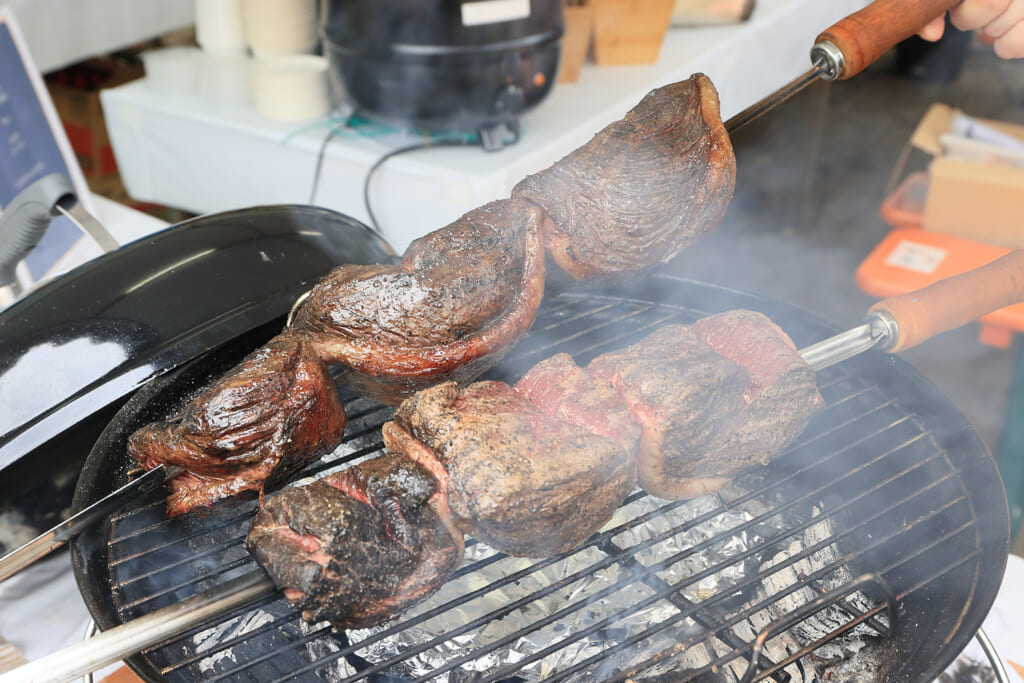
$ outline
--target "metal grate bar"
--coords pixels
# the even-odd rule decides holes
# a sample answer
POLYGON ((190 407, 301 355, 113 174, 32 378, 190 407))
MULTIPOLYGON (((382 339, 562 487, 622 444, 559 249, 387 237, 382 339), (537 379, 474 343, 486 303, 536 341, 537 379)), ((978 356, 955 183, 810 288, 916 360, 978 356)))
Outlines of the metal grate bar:
MULTIPOLYGON (((920 437, 916 437, 907 442, 891 449, 871 461, 850 470, 836 481, 809 492, 804 496, 778 508, 769 511, 730 531, 730 533, 738 533, 778 515, 792 507, 817 497, 820 493, 842 481, 845 477, 850 476, 916 441, 920 437)), ((506 580, 480 589, 474 594, 468 595, 434 610, 428 615, 423 615, 423 619, 429 618, 453 606, 523 577, 558 561, 563 558, 556 557, 547 559, 533 565, 525 570, 509 576, 506 580)), ((649 513, 633 519, 626 523, 592 538, 584 547, 593 545, 629 529, 646 523, 656 516, 662 516, 685 503, 678 502, 660 508, 657 515, 649 513)), ((679 533, 684 529, 699 525, 721 514, 722 509, 716 509, 677 527, 665 531, 653 537, 644 543, 633 546, 632 551, 638 552, 679 533)), ((339 658, 369 644, 366 640, 344 649, 330 659, 339 658)), ((847 503, 851 505, 861 498, 872 493, 896 479, 898 475, 892 477, 847 503)), ((709 539, 693 552, 711 547, 716 543, 727 540, 727 537, 709 539)), ((761 489, 729 503, 733 505, 765 493, 765 489, 761 489)), ((473 625, 466 625, 451 632, 445 637, 451 637, 472 629, 477 625, 474 621, 473 625)), ((430 641, 417 650, 406 652, 406 657, 412 656, 437 644, 435 641, 430 641)), ((550 590, 524 598, 527 602, 537 599, 559 588, 559 586, 552 586, 550 590)), ((392 633, 415 624, 416 622, 404 622, 390 629, 388 635, 392 633)), ((802 531, 809 526, 822 521, 823 518, 814 519, 792 532, 802 531)), ((592 572, 612 563, 608 561, 591 566, 587 571, 592 572)), ((911 470, 924 465, 927 461, 921 461, 911 470)), ((375 638, 372 642, 383 638, 386 634, 377 634, 380 638, 375 638)), ((894 504, 886 509, 895 508, 903 501, 894 504)), ((388 661, 384 667, 393 665, 395 661, 388 661)), ((501 615, 491 613, 490 618, 497 618, 501 615)), ((635 494, 634 500, 644 494, 635 494)), ((317 664, 317 667, 326 662, 322 661, 317 664)), ((818 463, 814 466, 820 466, 824 463, 818 463)), ((838 451, 833 457, 839 456, 838 451)), ((571 580, 578 580, 579 576, 571 580)), ((781 484, 777 482, 773 486, 781 484)), ((777 538, 772 542, 778 542, 777 538)))
MULTIPOLYGON (((169 548, 175 545, 208 536, 213 532, 229 527, 242 521, 252 516, 252 510, 247 509, 244 513, 212 524, 201 529, 182 536, 163 535, 171 536, 172 540, 149 547, 142 551, 122 556, 110 561, 110 566, 115 567, 128 561, 142 558, 157 551, 169 548)), ((147 532, 174 523, 175 517, 146 528, 147 532)), ((110 545, 114 545, 115 543, 133 540, 134 536, 126 536, 111 540, 110 545)))
MULTIPOLYGON (((383 441, 375 441, 375 442, 353 452, 332 460, 323 460, 302 471, 303 476, 302 480, 306 480, 312 477, 316 477, 321 474, 342 464, 373 454, 374 452, 383 451, 384 446, 383 441)), ((293 486, 300 483, 301 480, 295 482, 293 486)), ((380 427, 375 428, 379 431, 380 427)))
MULTIPOLYGON (((584 660, 550 678, 551 681, 561 680, 588 667, 611 654, 621 651, 645 639, 662 632, 692 616, 688 611, 683 611, 642 632, 635 634, 605 651, 584 660)), ((804 586, 799 583, 795 583, 743 611, 741 619, 745 619, 766 608, 781 597, 786 597, 804 586)), ((849 553, 834 564, 822 568, 805 577, 805 580, 821 579, 840 565, 845 565, 855 557, 855 553, 849 553)), ((619 614, 588 627, 587 631, 592 632, 608 626, 606 622, 613 623, 621 619, 625 615, 619 614)), ((904 531, 898 531, 871 544, 867 549, 873 549, 901 535, 904 531)), ((696 636, 672 647, 680 647, 682 651, 699 643, 702 636, 696 636)), ((729 596, 716 595, 700 603, 699 608, 720 602, 729 596)), ((877 573, 883 574, 902 563, 901 561, 877 573)), ((656 595, 642 601, 649 604, 661 596, 656 595)), ((793 563, 788 560, 772 568, 780 568, 793 563)), ((897 595, 897 600, 902 599, 909 591, 897 595)), ((558 648, 548 648, 543 657, 558 648)), ((509 672, 507 666, 500 673, 506 676, 509 672)), ((943 572, 949 571, 954 567, 947 567, 943 572)), ((516 665, 522 665, 527 662, 523 660, 516 665)), ((640 670, 650 667, 644 665, 640 670)), ((535 659, 532 654, 528 659, 535 659)), ((559 646, 565 647, 560 641, 559 646)), ((614 680, 624 680, 618 677, 614 680)))
MULTIPOLYGON (((633 580, 608 587, 589 596, 584 600, 572 604, 534 622, 529 628, 520 630, 506 636, 483 648, 479 648, 470 655, 454 660, 431 672, 431 677, 442 674, 507 644, 527 633, 541 628, 585 606, 593 601, 607 596, 628 585, 643 579, 627 568, 633 580)), ((514 668, 504 667, 490 677, 481 680, 496 680, 529 663, 563 648, 566 644, 580 639, 662 599, 668 594, 721 571, 722 566, 716 566, 689 577, 687 583, 669 587, 668 592, 662 591, 632 606, 630 610, 625 610, 614 617, 599 622, 593 630, 589 627, 538 653, 536 657, 530 656, 518 662, 514 668)), ((457 628, 446 634, 418 647, 404 653, 400 657, 387 660, 360 672, 347 680, 356 681, 386 670, 395 664, 426 649, 474 627, 479 624, 457 628)), ((838 539, 854 532, 854 527, 843 534, 826 539, 806 551, 772 567, 773 573, 794 564, 833 543, 838 539)), ((767 543, 731 558, 732 564, 777 543, 779 539, 792 536, 790 531, 767 543)), ((645 572, 652 572, 669 566, 679 560, 685 551, 647 568, 645 572)), ((518 600, 512 607, 515 608, 544 596, 552 591, 542 590, 518 600)), ((697 609, 706 609, 730 596, 721 594, 698 604, 697 609)), ((572 583, 579 579, 581 574, 588 574, 594 570, 596 565, 592 566, 565 579, 563 584, 553 587, 558 588, 572 583)), ((503 609, 491 613, 477 620, 485 622, 506 615, 509 611, 503 609)), ((763 575, 745 583, 729 587, 730 594, 738 590, 742 590, 760 580, 763 575)), ((906 502, 901 501, 873 515, 872 520, 888 513, 894 508, 906 502)), ((295 672, 304 673, 323 665, 325 661, 321 660, 295 672)), ((832 564, 819 574, 823 576, 836 569, 838 565, 832 564)), ((789 592, 774 596, 765 601, 765 606, 772 603, 789 592)), ((667 536, 678 532, 678 528, 658 536, 667 536)), ((641 546, 637 545, 630 548, 630 552, 636 552, 641 546)), ((790 592, 797 590, 802 586, 796 583, 790 592)), ((960 501, 949 501, 944 508, 960 501)), ((714 538, 705 544, 725 539, 714 538)), ((692 617, 693 609, 683 615, 692 617)), ((338 653, 332 653, 330 659, 337 658, 338 653)), ((818 518, 811 523, 819 523, 823 518, 818 518)), ((607 561, 601 561, 598 565, 606 565, 607 561)), ((355 650, 359 649, 360 645, 351 646, 355 650)), ((926 492, 921 490, 914 496, 926 492)), ((933 512, 937 515, 942 509, 933 512)), ((883 538, 878 543, 888 540, 883 538)), ((848 556, 844 561, 850 561, 848 556)), ((430 680, 428 678, 416 680, 430 680)), ((613 560, 619 558, 607 558, 613 560)))
MULTIPOLYGON (((897 618, 897 610, 895 600, 891 590, 884 580, 877 575, 869 574, 853 580, 847 584, 786 615, 781 619, 763 628, 755 639, 749 665, 741 683, 748 683, 757 671, 759 655, 768 640, 795 626, 810 616, 836 603, 837 599, 852 594, 868 584, 874 585, 884 593, 886 600, 867 614, 871 616, 879 612, 883 604, 887 610, 890 627, 884 635, 889 636, 894 631, 897 618)), ((835 629, 828 635, 811 643, 804 648, 808 653, 825 643, 849 631, 869 617, 865 616, 854 619, 835 629)))
POLYGON ((209 571, 196 578, 175 585, 171 585, 127 603, 120 605, 119 610, 122 614, 126 613, 131 609, 147 603, 169 594, 175 593, 183 588, 195 585, 205 581, 211 581, 233 569, 251 564, 252 560, 246 557, 235 561, 222 564, 217 568, 209 571))
MULTIPOLYGON (((365 408, 355 411, 351 411, 350 404, 345 403, 346 420, 349 422, 357 421, 374 414, 388 411, 393 408, 387 405, 371 402, 367 402, 370 404, 365 408)), ((351 439, 347 433, 341 443, 351 439)))
MULTIPOLYGON (((939 571, 931 575, 924 581, 920 581, 912 587, 900 593, 894 598, 897 602, 903 599, 908 595, 946 574, 947 574, 981 555, 981 550, 977 549, 952 565, 943 568, 939 571)), ((785 666, 809 654, 822 645, 841 635, 838 631, 828 635, 795 653, 775 666, 785 666)), ((869 616, 876 614, 884 607, 890 603, 883 603, 863 615, 862 622, 869 616)), ((767 670, 760 673, 751 680, 755 681, 762 680, 771 674, 772 670, 767 670)), ((852 623, 843 628, 843 633, 856 625, 852 623)), ((964 529, 960 528, 958 532, 964 529)))
POLYGON ((179 559, 152 570, 138 573, 130 576, 126 579, 115 584, 119 588, 123 588, 133 584, 148 580, 164 572, 178 568, 218 553, 223 552, 223 548, 215 546, 207 549, 179 559))
MULTIPOLYGON (((626 339, 634 338, 640 333, 657 328, 680 317, 680 312, 675 312, 652 319, 639 326, 630 327, 620 325, 625 321, 630 320, 653 310, 661 310, 651 305, 629 311, 616 317, 604 320, 598 324, 555 339, 544 339, 545 343, 523 348, 517 353, 507 359, 516 364, 536 356, 548 357, 556 348, 613 327, 617 329, 627 329, 629 332, 618 332, 611 334, 599 334, 600 341, 587 344, 573 344, 573 356, 585 356, 594 349, 606 348, 626 339)), ((543 331, 538 338, 544 338, 543 331)))
MULTIPOLYGON (((727 621, 729 617, 727 610, 709 610, 712 616, 710 619, 704 618, 699 609, 699 605, 682 594, 678 585, 673 586, 657 575, 648 571, 634 556, 610 541, 601 547, 607 553, 621 558, 620 563, 631 571, 638 574, 643 582, 658 593, 667 591, 667 598, 679 611, 695 610, 692 620, 730 647, 737 648, 747 645, 743 640, 731 632, 735 623, 727 621)), ((763 654, 759 654, 757 658, 762 668, 767 669, 774 666, 774 662, 763 654)), ((783 672, 776 680, 780 683, 786 683, 791 677, 783 672)), ((735 594, 730 586, 730 595, 735 594)))

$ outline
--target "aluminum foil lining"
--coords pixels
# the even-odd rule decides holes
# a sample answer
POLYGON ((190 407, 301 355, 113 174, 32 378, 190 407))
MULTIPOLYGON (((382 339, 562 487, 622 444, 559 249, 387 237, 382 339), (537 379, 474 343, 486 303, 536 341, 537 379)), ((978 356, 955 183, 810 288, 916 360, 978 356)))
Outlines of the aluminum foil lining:
MULTIPOLYGON (((462 568, 439 592, 400 618, 411 625, 387 636, 397 623, 346 632, 359 657, 383 668, 389 676, 456 681, 514 677, 527 680, 603 681, 619 672, 636 670, 633 681, 664 673, 713 668, 725 680, 741 678, 748 665, 749 644, 769 623, 852 579, 832 542, 832 523, 814 507, 804 514, 813 517, 795 535, 783 532, 792 522, 763 517, 769 509, 755 500, 738 507, 725 506, 716 495, 672 505, 646 495, 622 507, 603 530, 622 552, 617 559, 591 543, 558 562, 502 556, 481 542, 469 545, 462 568), (720 617, 745 612, 749 612, 723 633, 711 634, 708 628, 720 617), (439 612, 419 622, 422 614, 439 612), (707 516, 699 525, 689 521, 707 516)), ((850 620, 848 612, 832 606, 768 641, 764 655, 776 663, 850 620)), ((827 658, 855 656, 875 630, 862 624, 819 652, 827 658)), ((786 669, 794 681, 813 680, 801 666, 791 665, 786 669)), ((868 598, 858 593, 847 599, 864 610, 874 606, 868 598)), ((338 661, 332 678, 344 678, 354 671, 343 661, 338 661)))

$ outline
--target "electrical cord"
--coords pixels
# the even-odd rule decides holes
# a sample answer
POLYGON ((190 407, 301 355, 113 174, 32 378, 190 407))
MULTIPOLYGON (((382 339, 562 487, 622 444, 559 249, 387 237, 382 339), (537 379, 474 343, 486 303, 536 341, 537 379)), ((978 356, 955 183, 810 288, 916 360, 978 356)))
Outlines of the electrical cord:
POLYGON ((370 191, 371 179, 378 169, 387 161, 393 157, 410 152, 428 148, 439 147, 476 146, 481 144, 477 138, 456 137, 452 138, 426 139, 416 143, 394 149, 381 156, 368 170, 364 180, 363 189, 364 203, 371 227, 378 235, 382 234, 379 227, 376 216, 373 211, 370 198, 370 191))
MULTIPOLYGON (((332 138, 339 133, 340 129, 333 124, 329 126, 328 132, 321 144, 318 153, 313 178, 309 200, 309 204, 314 204, 320 181, 327 146, 332 138)), ((352 128, 352 120, 350 116, 342 122, 341 128, 352 128)))
MULTIPOLYGON (((391 150, 378 158, 368 170, 364 179, 363 188, 364 205, 368 216, 370 227, 377 235, 382 235, 370 198, 371 179, 384 163, 395 156, 418 150, 437 147, 476 146, 487 147, 485 139, 478 135, 456 134, 448 133, 446 137, 427 137, 417 142, 391 150)), ((328 145, 334 137, 348 133, 361 137, 377 137, 394 129, 382 128, 364 120, 354 113, 341 121, 339 125, 329 121, 329 129, 320 144, 315 165, 308 204, 315 204, 328 145)))

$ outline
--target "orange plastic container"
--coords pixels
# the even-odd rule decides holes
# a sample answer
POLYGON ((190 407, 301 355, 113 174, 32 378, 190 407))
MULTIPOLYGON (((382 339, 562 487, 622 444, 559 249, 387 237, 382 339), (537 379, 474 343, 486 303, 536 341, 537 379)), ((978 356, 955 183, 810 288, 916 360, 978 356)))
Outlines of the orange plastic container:
POLYGON ((928 173, 923 171, 913 173, 907 176, 900 184, 882 203, 880 213, 885 222, 895 227, 922 228, 925 201, 927 194, 929 179, 928 173))
MULTIPOLYGON (((896 228, 890 232, 859 266, 856 273, 856 282, 861 289, 870 295, 882 298, 917 290, 937 281, 984 265, 1008 253, 1012 249, 913 228, 896 228)), ((1011 344, 1014 332, 1024 332, 1024 302, 998 310, 980 319, 979 341, 990 346, 1006 349, 1011 344)))

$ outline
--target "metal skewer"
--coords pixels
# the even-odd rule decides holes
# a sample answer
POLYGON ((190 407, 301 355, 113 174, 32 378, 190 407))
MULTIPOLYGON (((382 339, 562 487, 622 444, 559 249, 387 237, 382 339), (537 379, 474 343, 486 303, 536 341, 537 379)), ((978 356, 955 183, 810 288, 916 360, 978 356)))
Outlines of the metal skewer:
POLYGON ((843 361, 873 348, 884 350, 890 347, 899 334, 898 325, 892 316, 883 312, 872 312, 864 324, 852 329, 799 350, 801 356, 814 371, 820 370, 843 361))
POLYGON ((45 683, 69 681, 135 654, 208 621, 276 592, 275 586, 263 571, 258 571, 237 578, 192 596, 178 603, 155 611, 0 675, 0 683, 45 683))
POLYGON ((159 487, 166 481, 181 472, 181 467, 160 465, 114 491, 8 554, 0 558, 0 582, 66 543, 88 526, 114 512, 135 498, 159 487))

